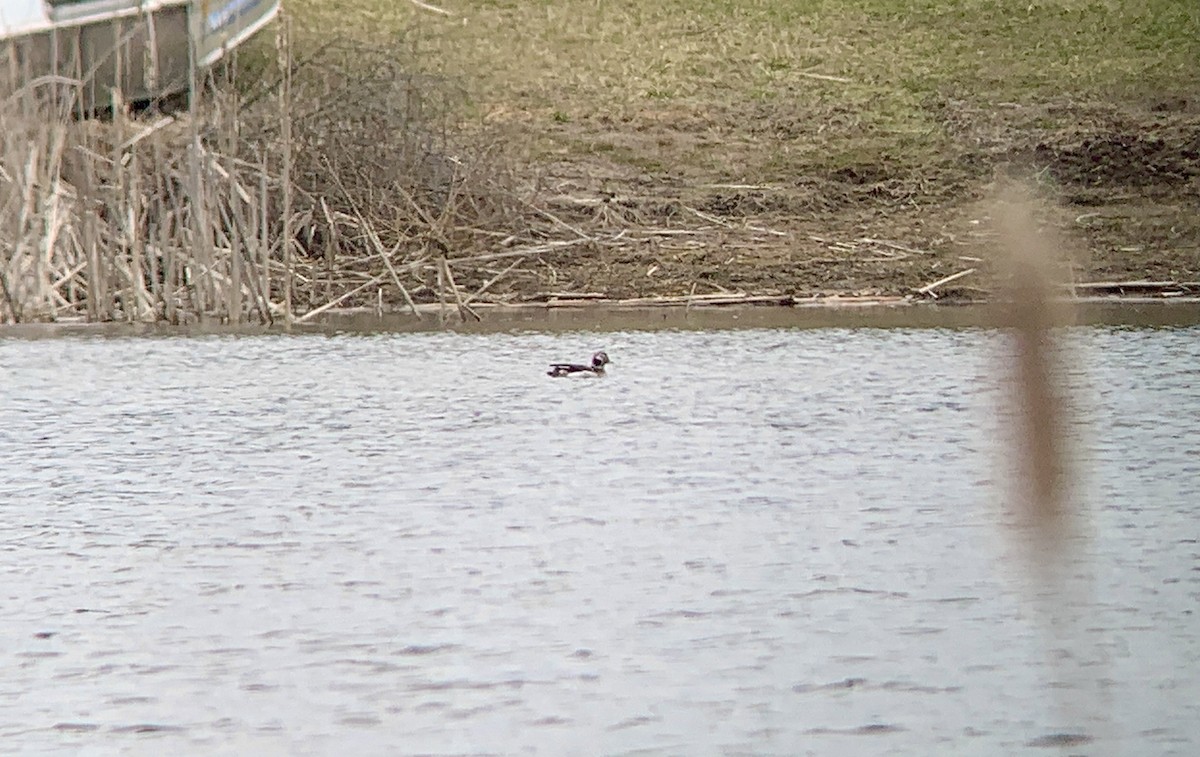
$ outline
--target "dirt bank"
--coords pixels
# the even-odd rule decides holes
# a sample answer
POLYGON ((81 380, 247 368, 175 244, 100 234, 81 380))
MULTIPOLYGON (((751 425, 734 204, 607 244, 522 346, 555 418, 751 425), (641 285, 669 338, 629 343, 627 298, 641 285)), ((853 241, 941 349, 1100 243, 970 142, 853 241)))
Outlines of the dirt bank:
MULTIPOLYGON (((594 145, 621 144, 624 154, 660 155, 655 166, 642 170, 610 157, 612 149, 582 150, 546 166, 547 208, 597 241, 543 256, 493 291, 493 296, 525 298, 549 291, 598 292, 619 297, 734 291, 805 296, 822 293, 905 294, 956 272, 976 270, 934 291, 941 297, 987 297, 993 285, 990 260, 994 239, 986 202, 998 179, 1011 175, 1031 180, 1045 199, 1044 220, 1070 245, 1076 281, 1159 280, 1200 281, 1200 102, 1181 98, 1140 107, 1071 103, 981 111, 950 101, 930 103, 954 138, 939 159, 915 167, 892 165, 884 158, 833 168, 815 164, 791 181, 754 182, 754 176, 716 177, 672 165, 668 154, 707 139, 718 149, 746 149, 745 145, 722 143, 740 132, 737 114, 701 125, 659 118, 591 119, 557 126, 559 139, 594 145), (1062 127, 1036 127, 1051 120, 1062 127)), ((788 127, 785 113, 755 113, 754 139, 768 140, 788 127)))
POLYGON ((1081 284, 1145 280, 1171 284, 1086 289, 1082 292, 1174 296, 1200 293, 1200 17, 1176 1, 992 4, 922 0, 765 0, 749 4, 631 0, 469 4, 438 10, 406 2, 296 0, 274 41, 264 36, 222 63, 188 113, 114 112, 108 122, 80 122, 32 95, 0 101, 0 323, 63 319, 239 323, 311 318, 337 308, 410 311, 449 306, 470 317, 473 304, 605 299, 743 297, 778 303, 827 295, 985 301, 997 291, 993 197, 1014 178, 1033 189, 1039 222, 1065 252, 1062 280, 1081 284))
MULTIPOLYGON (((1031 183, 1044 202, 1042 221, 1057 231, 1074 261, 1069 276, 1079 281, 1138 279, 1197 281, 1200 271, 1200 16, 1174 2, 988 4, 923 0, 824 0, 802 4, 771 0, 732 7, 722 3, 564 0, 551 6, 528 4, 447 5, 443 15, 366 0, 350 2, 362 12, 333 14, 317 2, 297 0, 299 23, 359 40, 384 40, 402 33, 419 54, 416 67, 462 85, 481 142, 495 145, 513 185, 535 208, 511 206, 526 216, 493 237, 460 238, 462 256, 533 251, 454 270, 464 288, 486 287, 486 297, 523 300, 555 292, 590 292, 626 297, 731 291, 806 296, 824 292, 906 294, 952 274, 975 270, 934 290, 941 297, 986 297, 993 289, 988 199, 1000 178, 1015 177, 1031 183)), ((419 296, 431 297, 436 284, 430 279, 419 296)))

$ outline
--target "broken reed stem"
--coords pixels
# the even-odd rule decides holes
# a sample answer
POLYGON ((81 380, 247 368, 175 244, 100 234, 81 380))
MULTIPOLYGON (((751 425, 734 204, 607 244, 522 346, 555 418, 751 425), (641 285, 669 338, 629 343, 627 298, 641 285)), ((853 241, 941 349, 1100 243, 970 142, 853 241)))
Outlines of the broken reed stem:
POLYGON ((378 284, 383 280, 383 275, 374 277, 355 288, 346 292, 337 298, 319 307, 309 311, 295 320, 297 324, 306 322, 317 316, 335 307, 351 297, 369 288, 378 284))
POLYGON ((279 100, 282 154, 281 176, 282 188, 282 256, 284 272, 283 305, 285 319, 289 321, 293 318, 293 266, 292 249, 293 239, 291 223, 292 191, 291 179, 292 165, 292 144, 291 95, 292 79, 290 18, 281 12, 276 41, 280 69, 283 73, 279 93, 279 100))
POLYGON ((401 293, 407 305, 413 314, 419 320, 423 319, 417 307, 408 290, 401 281, 390 259, 391 256, 400 245, 399 241, 391 253, 384 253, 377 236, 371 231, 376 243, 380 245, 380 255, 390 275, 392 281, 401 293))
POLYGON ((481 316, 467 305, 464 301, 445 257, 441 257, 440 262, 444 270, 445 276, 456 301, 458 307, 460 318, 466 322, 468 314, 477 321, 482 321, 481 316))
POLYGON ((259 232, 258 245, 260 276, 260 290, 268 320, 272 323, 270 303, 271 284, 270 273, 270 255, 269 192, 267 159, 265 151, 260 157, 258 174, 259 184, 259 192, 258 203, 255 210, 257 216, 259 232))
MULTIPOLYGON (((229 220, 227 227, 229 238, 229 255, 230 283, 226 308, 227 317, 232 324, 239 324, 242 320, 244 311, 250 309, 243 305, 243 240, 242 236, 243 216, 251 200, 234 176, 236 169, 231 162, 230 168, 222 170, 222 176, 227 186, 234 191, 229 198, 229 220)), ((228 117, 223 135, 223 155, 232 155, 236 152, 237 134, 235 117, 228 117)), ((231 113, 238 113, 238 96, 235 90, 229 94, 230 100, 227 104, 231 113)), ((214 156, 214 167, 220 169, 219 161, 214 156)))
POLYGON ((977 268, 969 268, 944 277, 934 281, 921 287, 916 290, 916 293, 930 295, 936 297, 934 290, 942 286, 972 274, 976 272, 977 268))
POLYGON ((445 308, 446 301, 445 290, 445 275, 447 268, 444 256, 438 258, 436 267, 437 289, 439 324, 444 325, 446 319, 445 308))
POLYGON ((81 196, 85 204, 82 213, 84 250, 87 257, 87 312, 89 321, 107 320, 107 309, 103 307, 103 278, 100 271, 101 257, 99 249, 98 220, 94 211, 97 201, 94 195, 94 189, 97 185, 96 176, 96 167, 94 162, 85 158, 84 179, 81 196))
POLYGON ((465 299, 464 304, 469 304, 477 299, 485 292, 525 260, 524 256, 515 260, 504 269, 489 279, 472 294, 465 299))
POLYGON ((195 311, 201 313, 206 311, 207 302, 205 284, 211 256, 209 249, 211 241, 207 233, 207 219, 203 200, 204 184, 202 175, 199 106, 199 77, 197 53, 194 40, 189 41, 189 145, 187 154, 189 193, 195 204, 190 214, 196 265, 184 267, 185 283, 189 284, 192 304, 195 311))

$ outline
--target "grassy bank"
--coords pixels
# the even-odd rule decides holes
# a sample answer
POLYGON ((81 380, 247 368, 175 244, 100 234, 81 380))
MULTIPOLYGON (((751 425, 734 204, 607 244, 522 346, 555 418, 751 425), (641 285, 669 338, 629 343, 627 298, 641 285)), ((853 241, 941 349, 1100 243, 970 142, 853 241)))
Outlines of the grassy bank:
MULTIPOLYGON (((604 218, 695 229, 700 238, 681 255, 657 245, 560 263, 574 271, 567 285, 634 295, 686 290, 697 281, 731 289, 807 292, 834 290, 902 292, 972 263, 989 244, 986 211, 978 207, 998 173, 1032 177, 1052 202, 1045 213, 1088 253, 1077 260, 1079 278, 1200 278, 1200 230, 1195 219, 1200 191, 1200 7, 1176 0, 1125 1, 845 0, 722 2, 707 0, 446 3, 447 16, 404 3, 356 0, 331 13, 323 4, 299 0, 290 6, 299 26, 380 45, 402 37, 421 70, 460 84, 470 97, 461 121, 470 129, 502 139, 520 177, 558 195, 558 209, 580 224, 602 214, 583 212, 602 204, 604 218), (922 255, 863 242, 883 238, 922 255)), ((989 292, 986 277, 971 276, 961 284, 989 292)))
POLYGON ((586 296, 905 294, 958 273, 934 295, 988 296, 993 289, 989 258, 994 239, 987 202, 999 177, 1015 175, 1033 183, 1045 201, 1041 217, 1078 251, 1070 275, 1077 280, 1140 278, 1200 281, 1200 8, 1183 0, 1112 1, 862 0, 446 2, 441 12, 394 0, 290 1, 291 46, 281 54, 270 31, 238 54, 231 69, 217 72, 196 109, 157 127, 161 112, 121 113, 105 123, 78 123, 22 94, 3 93, 0 192, 2 319, 178 319, 272 320, 344 305, 412 309, 435 303, 472 318, 472 303, 586 296))
MULTIPOLYGON (((412 62, 462 82, 471 90, 476 114, 488 121, 526 124, 541 157, 599 150, 637 166, 725 179, 792 180, 806 172, 869 164, 925 165, 955 147, 966 119, 1002 120, 1014 106, 1108 103, 1169 109, 1200 92, 1200 8, 1178 0, 1151 0, 1143 3, 1058 0, 1027 3, 915 0, 813 0, 809 2, 632 1, 496 2, 446 4, 452 16, 429 13, 407 3, 354 0, 331 12, 327 4, 298 0, 289 6, 302 27, 378 43, 404 34, 417 53, 412 62), (636 139, 643 133, 676 136, 643 144, 636 139)), ((1033 116, 1021 127, 1044 130, 1073 126, 1074 114, 1059 106, 1033 116)))

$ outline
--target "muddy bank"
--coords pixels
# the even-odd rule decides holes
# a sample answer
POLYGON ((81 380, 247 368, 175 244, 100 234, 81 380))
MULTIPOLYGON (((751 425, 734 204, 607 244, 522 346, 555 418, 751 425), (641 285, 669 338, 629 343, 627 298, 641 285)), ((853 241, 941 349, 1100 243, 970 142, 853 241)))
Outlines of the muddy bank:
POLYGON ((29 136, 7 132, 2 167, 25 165, 29 143, 60 147, 35 152, 37 171, 7 171, 0 183, 10 253, 0 269, 0 322, 67 320, 263 323, 313 320, 335 310, 455 312, 470 321, 484 308, 525 303, 563 305, 618 301, 685 306, 989 300, 996 296, 995 250, 1002 246, 992 222, 994 190, 1013 178, 1033 187, 1037 222, 1055 234, 1069 264, 1059 272, 1066 296, 1188 297, 1200 291, 1200 105, 1183 97, 1137 106, 1079 102, 980 109, 952 99, 929 100, 924 107, 946 138, 936 148, 901 160, 880 149, 863 150, 854 161, 827 161, 810 150, 813 115, 767 106, 752 114, 717 108, 665 118, 662 109, 556 122, 552 128, 520 123, 440 134, 388 103, 396 78, 385 68, 379 98, 354 111, 334 110, 299 86, 281 110, 272 102, 227 92, 200 115, 121 115, 106 125, 40 119, 36 108, 20 113, 29 136), (749 157, 784 147, 796 148, 787 166, 764 174, 749 157), (719 167, 694 158, 701 148, 721 158, 719 167))
POLYGON ((806 4, 616 3, 486 4, 435 12, 418 5, 296 0, 281 33, 206 76, 204 94, 185 115, 115 111, 109 125, 80 124, 30 91, 0 103, 0 322, 58 319, 271 322, 318 316, 333 309, 414 310, 434 306, 467 313, 490 304, 635 298, 907 298, 961 302, 996 298, 994 196, 1013 179, 1033 188, 1035 219, 1065 254, 1058 278, 1085 294, 1187 297, 1200 279, 1200 117, 1197 17, 1166 0, 1135 4, 897 4, 889 0, 806 4))
MULTIPOLYGON (((981 111, 950 101, 933 104, 953 139, 938 160, 917 167, 892 165, 884 159, 833 169, 816 165, 790 182, 717 181, 688 170, 637 171, 597 150, 551 166, 547 209, 594 237, 582 247, 544 255, 492 290, 493 297, 514 300, 537 298, 548 292, 592 292, 614 297, 731 293, 808 297, 831 294, 904 296, 955 273, 972 271, 933 291, 940 298, 987 299, 995 290, 990 259, 996 241, 987 201, 998 180, 1012 176, 1031 182, 1044 202, 1040 221, 1061 234, 1073 264, 1065 279, 1081 282, 1148 280, 1188 284, 1200 280, 1200 103, 1180 98, 1139 107, 1071 103, 981 111)), ((563 137, 581 141, 611 140, 616 128, 627 150, 653 152, 656 146, 694 138, 695 126, 652 118, 627 124, 577 123, 560 126, 563 137)), ((766 139, 784 127, 759 126, 766 139)))

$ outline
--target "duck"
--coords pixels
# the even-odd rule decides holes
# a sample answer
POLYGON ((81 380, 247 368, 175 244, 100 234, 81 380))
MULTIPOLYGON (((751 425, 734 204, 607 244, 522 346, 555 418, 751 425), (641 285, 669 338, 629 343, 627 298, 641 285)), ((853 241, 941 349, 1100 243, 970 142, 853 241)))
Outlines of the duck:
POLYGON ((605 351, 599 351, 593 354, 590 365, 567 363, 554 363, 550 365, 549 376, 554 377, 602 377, 606 375, 605 366, 611 362, 605 351))

